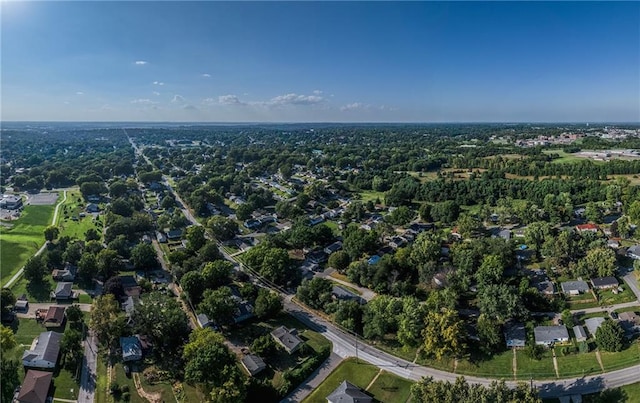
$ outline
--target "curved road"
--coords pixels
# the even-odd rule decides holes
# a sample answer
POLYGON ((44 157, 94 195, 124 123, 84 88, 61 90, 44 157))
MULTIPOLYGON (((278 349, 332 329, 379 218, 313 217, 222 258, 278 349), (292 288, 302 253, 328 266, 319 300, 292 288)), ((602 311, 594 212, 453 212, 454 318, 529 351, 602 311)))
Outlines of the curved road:
MULTIPOLYGON (((63 190, 64 197, 56 206, 54 212, 51 225, 55 225, 57 218, 60 206, 66 201, 67 195, 67 190, 63 190)), ((10 288, 16 280, 17 281, 22 274, 24 269, 24 266, 2 287, 6 288, 10 288)), ((43 252, 46 247, 46 241, 40 248, 37 252, 35 252, 34 256, 38 256, 43 252)))

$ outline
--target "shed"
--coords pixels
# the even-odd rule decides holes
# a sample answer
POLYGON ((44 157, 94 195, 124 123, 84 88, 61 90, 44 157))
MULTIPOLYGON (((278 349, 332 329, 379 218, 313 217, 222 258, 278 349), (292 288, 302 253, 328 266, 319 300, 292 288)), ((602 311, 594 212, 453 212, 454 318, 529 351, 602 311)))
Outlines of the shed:
POLYGON ((243 367, 248 371, 251 376, 253 376, 265 369, 266 365, 262 358, 256 355, 251 354, 244 356, 241 360, 243 367))
POLYGON ((579 342, 585 341, 587 339, 587 335, 585 330, 583 326, 579 325, 577 325, 573 327, 573 331, 575 336, 576 341, 579 342))

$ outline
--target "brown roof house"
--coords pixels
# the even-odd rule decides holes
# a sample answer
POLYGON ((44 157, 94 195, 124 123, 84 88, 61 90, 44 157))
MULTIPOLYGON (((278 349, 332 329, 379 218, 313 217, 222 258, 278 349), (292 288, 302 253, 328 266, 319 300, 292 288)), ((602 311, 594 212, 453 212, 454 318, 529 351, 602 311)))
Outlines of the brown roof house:
POLYGON ((44 319, 43 323, 45 327, 59 327, 64 324, 65 316, 65 307, 61 306, 50 306, 48 310, 44 319))
POLYGON ((53 373, 49 372, 34 370, 28 370, 26 374, 17 396, 14 402, 21 403, 46 403, 52 379, 53 373))

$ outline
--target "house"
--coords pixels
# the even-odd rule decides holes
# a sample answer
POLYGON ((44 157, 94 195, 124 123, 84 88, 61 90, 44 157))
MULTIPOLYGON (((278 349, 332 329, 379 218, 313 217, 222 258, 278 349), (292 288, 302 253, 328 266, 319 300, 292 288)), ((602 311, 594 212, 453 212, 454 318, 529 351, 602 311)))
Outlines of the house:
POLYGON ((283 347, 290 354, 298 350, 303 343, 303 342, 297 335, 297 329, 288 329, 284 326, 280 326, 274 330, 270 333, 274 340, 283 347))
POLYGON ((125 295, 131 297, 136 298, 141 295, 142 289, 138 284, 136 280, 133 276, 129 275, 119 276, 125 295))
POLYGON ((45 369, 55 368, 57 362, 60 349, 60 342, 62 337, 62 333, 47 331, 49 332, 44 332, 34 339, 30 350, 23 351, 22 362, 25 367, 29 367, 45 369))
POLYGON ((585 330, 583 326, 579 325, 577 325, 573 327, 573 331, 575 336, 576 341, 579 342, 585 341, 587 339, 587 335, 585 330))
POLYGON ((58 281, 69 282, 73 282, 75 278, 77 271, 77 267, 71 264, 67 264, 64 269, 54 269, 52 272, 52 276, 54 280, 58 281))
POLYGON ((54 373, 35 370, 28 370, 25 375, 25 377, 17 395, 15 398, 14 402, 19 403, 45 403, 47 400, 52 379, 54 373))
POLYGON ((242 365, 252 377, 257 374, 266 368, 266 365, 262 358, 253 354, 249 354, 244 356, 241 360, 242 365))
POLYGON ((213 324, 209 319, 207 315, 203 313, 201 313, 196 316, 198 324, 203 328, 207 327, 211 327, 213 324))
POLYGON ((260 227, 261 225, 260 221, 259 221, 255 219, 250 219, 246 221, 245 221, 243 225, 245 228, 249 229, 254 230, 260 227))
POLYGON ((511 231, 507 229, 504 229, 498 232, 498 237, 499 237, 508 241, 511 239, 511 231))
POLYGON ((168 240, 178 240, 182 238, 183 232, 181 229, 174 229, 167 232, 167 236, 168 240))
POLYGON ((362 304, 365 302, 362 297, 346 289, 336 285, 334 285, 332 289, 332 298, 339 300, 354 300, 362 304))
POLYGON ((309 219, 309 223, 312 227, 313 226, 317 225, 325 221, 325 219, 321 216, 316 216, 309 219))
POLYGON ((619 322, 621 326, 625 331, 628 336, 632 336, 635 333, 640 332, 640 317, 634 312, 624 312, 619 314, 619 322))
POLYGON ((589 292, 589 287, 587 283, 580 280, 575 281, 561 282, 561 286, 563 293, 570 295, 578 295, 585 292, 589 292))
POLYGON ((342 249, 342 243, 341 241, 337 241, 333 243, 324 248, 324 252, 328 255, 330 255, 335 252, 336 252, 341 249, 342 249))
POLYGON ((595 337, 597 330, 602 324, 605 320, 605 318, 603 317, 593 317, 595 318, 591 318, 585 319, 585 325, 587 328, 590 334, 595 338, 595 337))
POLYGON ((17 210, 23 207, 23 205, 22 198, 18 196, 12 195, 2 195, 2 197, 0 200, 0 208, 2 209, 13 210, 17 210))
POLYGON ((614 249, 618 249, 620 246, 620 244, 618 240, 613 239, 609 239, 607 243, 607 246, 614 249))
POLYGON ((525 324, 518 322, 510 321, 505 323, 503 331, 507 348, 520 348, 525 347, 526 341, 526 337, 525 324))
POLYGON ((142 359, 142 348, 139 339, 136 337, 120 337, 120 345, 122 352, 122 356, 123 362, 137 361, 142 359))
POLYGON ((640 260, 640 245, 633 245, 627 249, 627 256, 631 258, 636 260, 640 260))
POLYGON ((604 290, 609 289, 617 288, 619 284, 618 280, 615 277, 609 276, 607 277, 600 277, 591 279, 591 283, 594 289, 604 290))
POLYGON ((87 205, 85 210, 89 213, 97 213, 101 210, 100 209, 98 205, 94 203, 91 203, 87 205))
POLYGON ((148 234, 144 234, 142 237, 142 242, 147 243, 145 244, 150 244, 152 243, 152 239, 151 238, 148 234))
POLYGON ((389 245, 390 246, 395 249, 402 247, 407 244, 406 240, 401 237, 394 237, 390 240, 389 245))
POLYGON ((159 243, 167 243, 167 239, 166 235, 162 232, 160 231, 156 231, 156 238, 159 243))
POLYGON ((326 398, 328 403, 369 403, 373 402, 373 398, 356 386, 345 380, 326 398))
POLYGON ((551 281, 546 280, 548 281, 542 281, 535 284, 536 287, 539 292, 544 295, 554 295, 556 292, 555 284, 551 281))
POLYGON ((599 231, 599 227, 596 224, 590 223, 586 224, 581 224, 576 226, 576 231, 580 233, 585 232, 589 232, 596 233, 599 231))
POLYGON ((320 250, 316 251, 314 251, 307 254, 306 257, 310 262, 318 264, 322 263, 327 261, 327 255, 324 251, 320 250))
POLYGON ((45 327, 59 327, 63 325, 65 318, 65 307, 61 306, 50 306, 48 310, 44 319, 43 323, 45 327))
POLYGON ((551 346, 555 343, 563 343, 569 341, 569 337, 568 332, 566 326, 562 325, 556 326, 538 326, 534 328, 534 333, 535 343, 538 345, 551 346))
POLYGON ((58 300, 66 300, 73 299, 77 298, 77 292, 73 292, 72 289, 73 283, 69 282, 58 282, 55 291, 51 292, 51 298, 58 300))
POLYGON ((253 307, 247 300, 243 300, 239 302, 239 303, 235 313, 233 317, 234 323, 238 324, 250 318, 254 317, 253 307))

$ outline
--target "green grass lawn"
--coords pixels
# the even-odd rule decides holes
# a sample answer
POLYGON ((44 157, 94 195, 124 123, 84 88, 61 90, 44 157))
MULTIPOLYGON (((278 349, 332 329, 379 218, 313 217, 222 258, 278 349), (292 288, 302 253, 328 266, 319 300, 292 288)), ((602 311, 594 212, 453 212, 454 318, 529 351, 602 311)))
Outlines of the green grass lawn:
POLYGON ((625 283, 624 286, 624 291, 615 295, 611 290, 606 290, 598 291, 598 296, 600 301, 600 305, 605 306, 614 305, 633 301, 637 300, 635 295, 625 283))
POLYGON ((535 379, 543 379, 556 378, 555 370, 553 366, 552 355, 550 351, 545 351, 542 359, 538 361, 531 359, 522 351, 517 351, 517 378, 521 380, 526 380, 532 377, 535 379))
POLYGON ((389 372, 383 371, 378 377, 368 390, 369 393, 373 394, 376 400, 382 402, 396 402, 400 403, 405 402, 409 399, 411 392, 411 385, 414 383, 389 372))
POLYGON ((58 369, 54 374, 53 382, 54 386, 54 397, 64 399, 75 400, 78 398, 79 388, 80 390, 79 382, 75 378, 75 374, 70 372, 66 369, 58 369))
POLYGON ((53 214, 55 206, 31 205, 27 205, 18 220, 8 222, 11 226, 11 228, 0 225, 0 263, 1 271, 0 280, 3 284, 13 276, 39 248, 43 245, 45 241, 43 232, 45 228, 51 224, 53 214))
POLYGON ((325 379, 323 383, 306 398, 302 402, 309 403, 326 403, 326 397, 341 383, 346 380, 363 389, 367 387, 368 385, 378 372, 378 368, 368 363, 361 361, 357 364, 355 358, 351 358, 346 360, 342 363, 325 379))
POLYGON ((14 332, 16 339, 17 343, 26 346, 26 348, 29 348, 34 338, 38 336, 41 333, 47 331, 45 327, 36 322, 36 320, 34 319, 17 318, 11 327, 14 332))
POLYGON ((371 200, 375 202, 375 200, 379 198, 382 203, 384 203, 385 198, 385 194, 384 192, 374 191, 361 191, 363 192, 359 192, 362 202, 366 203, 367 201, 371 200))
POLYGON ((60 236, 67 236, 83 240, 85 239, 85 234, 88 229, 93 228, 97 230, 99 234, 102 234, 102 229, 103 219, 101 216, 98 222, 94 222, 92 214, 87 213, 85 217, 80 217, 80 213, 84 213, 87 204, 79 191, 69 191, 65 202, 61 205, 58 217, 57 224, 60 230, 60 236), (78 218, 76 222, 72 217, 78 218))
POLYGON ((513 379, 513 373, 512 369, 513 363, 513 350, 509 350, 495 355, 491 359, 474 362, 470 362, 466 360, 462 360, 458 362, 456 373, 463 374, 504 379, 513 379))
POLYGON ((596 357, 595 353, 571 354, 566 356, 561 356, 558 349, 556 349, 556 353, 558 366, 558 370, 560 377, 579 377, 579 376, 596 374, 602 372, 596 357))
POLYGON ((600 354, 605 371, 610 371, 623 368, 634 365, 640 364, 640 343, 636 340, 632 345, 620 352, 607 352, 601 351, 600 354))
POLYGON ((124 371, 124 367, 122 363, 118 363, 114 365, 115 377, 115 381, 121 389, 125 385, 129 388, 130 398, 130 402, 135 403, 144 403, 147 401, 140 397, 137 392, 135 386, 134 382, 132 377, 127 377, 124 371))
POLYGON ((55 290, 56 282, 52 279, 51 275, 46 275, 42 283, 30 283, 23 277, 22 277, 12 285, 11 289, 15 296, 20 296, 26 294, 30 302, 50 302, 50 292, 55 290))
MULTIPOLYGON (((101 353, 97 355, 96 372, 96 380, 95 401, 98 403, 106 403, 110 400, 108 399, 107 386, 107 368, 101 353)), ((132 393, 136 393, 135 391, 132 393)))

